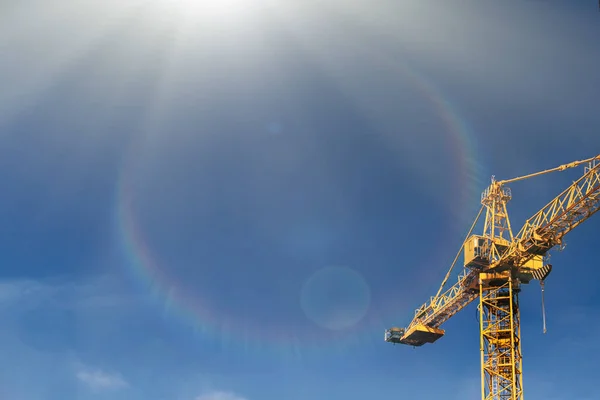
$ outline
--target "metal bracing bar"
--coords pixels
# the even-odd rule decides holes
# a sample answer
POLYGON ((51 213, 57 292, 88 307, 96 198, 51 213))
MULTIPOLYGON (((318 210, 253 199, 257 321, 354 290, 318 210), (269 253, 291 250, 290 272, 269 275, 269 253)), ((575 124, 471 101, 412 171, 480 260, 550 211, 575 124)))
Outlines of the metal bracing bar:
POLYGON ((479 220, 485 206, 482 206, 479 211, 463 242, 452 263, 449 270, 446 275, 439 289, 434 298, 438 297, 446 284, 455 265, 459 257, 463 250, 465 244, 471 235, 474 228, 479 220))
POLYGON ((554 168, 541 171, 519 177, 514 178, 500 181, 498 183, 502 185, 519 181, 546 174, 553 172, 557 172, 576 167, 582 164, 591 162, 595 160, 600 160, 600 155, 595 156, 584 160, 576 161, 570 163, 564 164, 554 168))

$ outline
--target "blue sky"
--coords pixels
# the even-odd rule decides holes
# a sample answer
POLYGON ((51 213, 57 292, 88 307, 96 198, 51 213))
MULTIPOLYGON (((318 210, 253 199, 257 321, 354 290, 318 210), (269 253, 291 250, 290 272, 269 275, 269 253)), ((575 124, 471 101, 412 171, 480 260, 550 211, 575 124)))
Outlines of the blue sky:
MULTIPOLYGON (((437 343, 417 349, 384 343, 384 328, 407 325, 414 310, 435 293, 479 207, 479 197, 493 173, 501 180, 599 154, 600 21, 596 1, 487 1, 339 0, 311 1, 229 0, 217 3, 176 0, 18 0, 0 4, 0 174, 4 187, 0 201, 2 267, 0 271, 0 399, 254 400, 406 397, 463 399, 479 397, 479 338, 474 306, 445 323, 446 336, 437 343)), ((542 335, 539 284, 528 285, 521 295, 525 392, 531 398, 588 400, 595 394, 593 361, 600 353, 594 333, 600 326, 596 247, 600 217, 594 217, 569 235, 565 252, 552 254, 554 269, 547 282, 548 334, 542 335)), ((581 174, 579 169, 512 184, 511 220, 515 229, 581 174)))

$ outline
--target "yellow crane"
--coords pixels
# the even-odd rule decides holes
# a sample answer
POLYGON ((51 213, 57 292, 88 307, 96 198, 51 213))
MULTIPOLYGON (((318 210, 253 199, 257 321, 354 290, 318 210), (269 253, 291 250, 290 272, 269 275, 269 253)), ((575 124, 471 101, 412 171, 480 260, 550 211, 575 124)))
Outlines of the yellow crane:
MULTIPOLYGON (((507 180, 497 181, 492 177, 491 184, 481 195, 481 208, 436 295, 416 310, 413 319, 406 328, 392 328, 385 331, 385 341, 415 346, 434 342, 444 335, 441 325, 472 302, 478 298, 479 323, 480 327, 481 377, 482 399, 523 400, 521 337, 518 293, 522 285, 534 280, 540 281, 543 297, 544 281, 551 271, 552 265, 548 264, 548 253, 552 248, 564 246, 563 237, 600 210, 600 155, 588 159, 573 162, 554 168, 507 180), (510 188, 506 184, 565 169, 584 165, 583 175, 540 210, 527 220, 519 232, 513 235, 507 211, 507 203, 512 197, 510 188), (457 283, 442 292, 462 252, 464 256, 464 270, 459 274, 457 283), (484 210, 485 216, 483 235, 471 234, 484 210)), ((544 333, 546 329, 544 316, 544 333)))

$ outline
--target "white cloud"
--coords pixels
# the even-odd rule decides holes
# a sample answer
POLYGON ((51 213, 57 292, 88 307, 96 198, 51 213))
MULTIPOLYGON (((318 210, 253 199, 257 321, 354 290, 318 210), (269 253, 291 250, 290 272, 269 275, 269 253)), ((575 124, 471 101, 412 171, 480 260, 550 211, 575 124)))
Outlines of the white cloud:
POLYGON ((21 302, 29 296, 37 295, 46 293, 47 287, 40 283, 35 281, 25 280, 4 280, 0 282, 0 304, 11 304, 15 302, 21 302))
POLYGON ((128 386, 128 384, 119 374, 109 373, 99 370, 81 370, 77 372, 76 376, 79 380, 95 390, 110 389, 120 389, 128 386))
POLYGON ((4 304, 13 302, 14 300, 19 298, 21 294, 22 288, 18 285, 13 284, 10 282, 0 282, 0 304, 4 304))
POLYGON ((141 295, 134 295, 115 283, 115 279, 110 277, 100 277, 89 281, 79 282, 47 282, 23 279, 19 280, 0 280, 0 310, 8 308, 13 311, 16 304, 19 310, 51 305, 65 309, 70 309, 76 311, 88 311, 92 309, 100 309, 134 307, 144 301, 141 295))
POLYGON ((194 400, 247 400, 246 398, 242 397, 230 392, 218 391, 214 391, 209 393, 199 396, 194 400))

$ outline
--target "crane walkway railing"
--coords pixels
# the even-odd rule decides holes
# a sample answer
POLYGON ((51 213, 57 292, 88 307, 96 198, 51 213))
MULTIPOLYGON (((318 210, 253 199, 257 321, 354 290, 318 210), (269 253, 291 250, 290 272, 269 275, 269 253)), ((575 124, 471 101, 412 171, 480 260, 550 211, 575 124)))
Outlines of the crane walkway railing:
POLYGON ((458 282, 439 296, 430 298, 430 300, 415 311, 415 317, 410 326, 418 323, 437 328, 453 315, 459 311, 475 299, 479 294, 464 290, 477 276, 477 272, 466 270, 458 276, 458 282))

